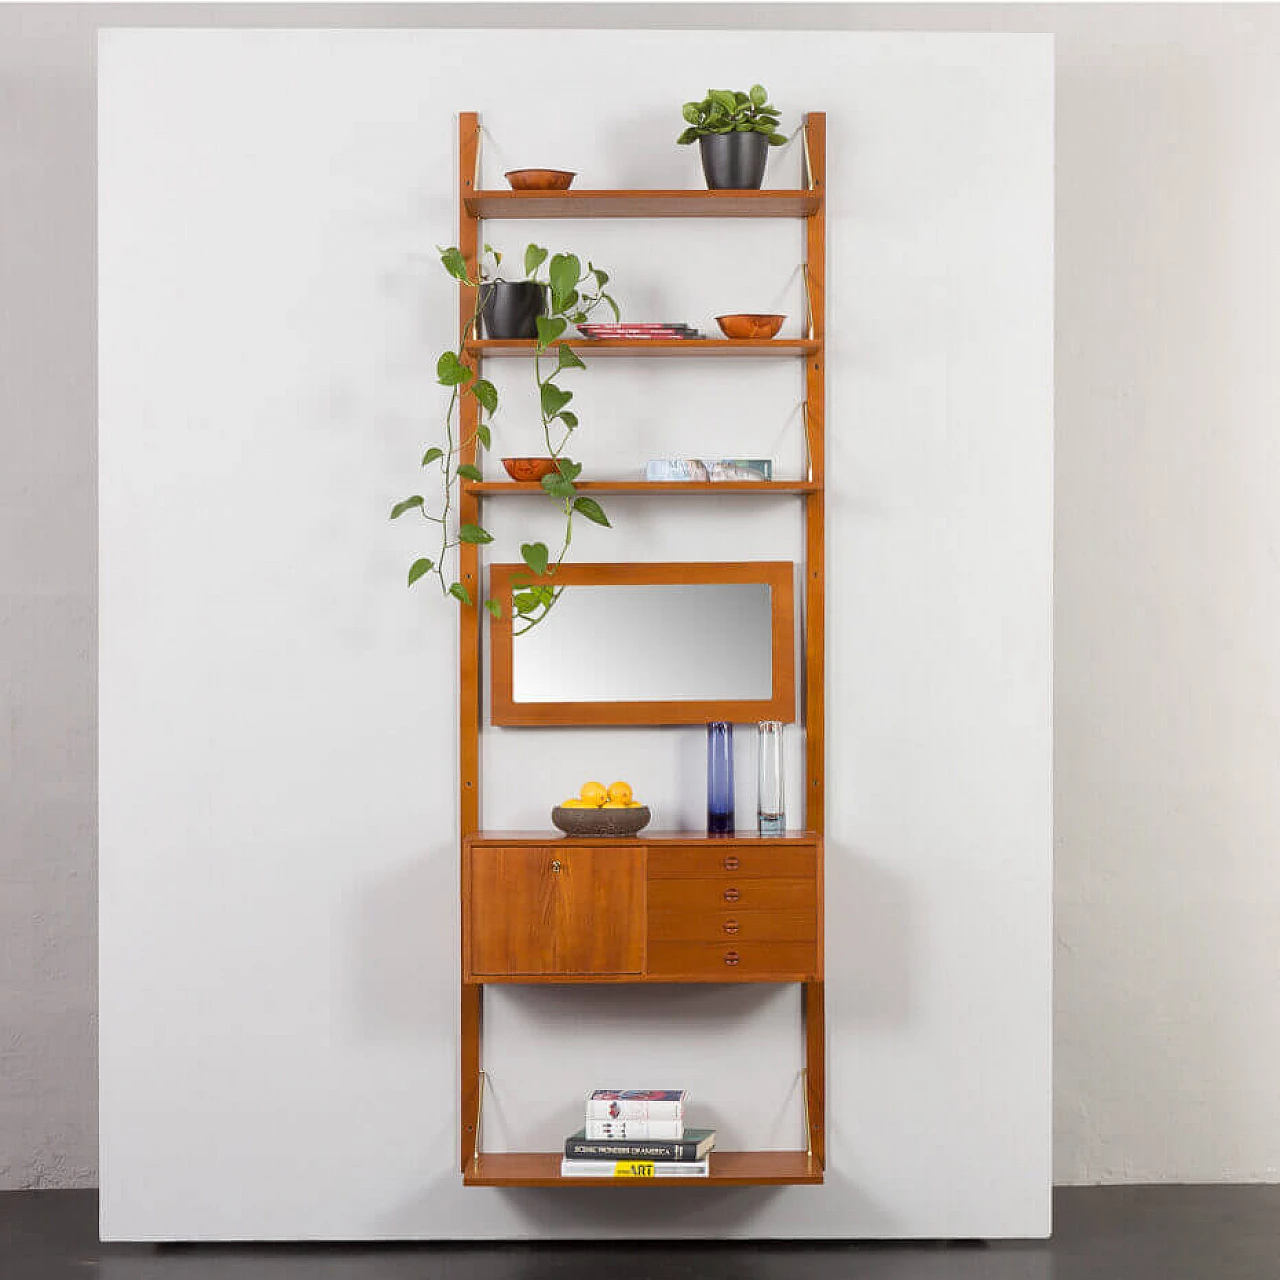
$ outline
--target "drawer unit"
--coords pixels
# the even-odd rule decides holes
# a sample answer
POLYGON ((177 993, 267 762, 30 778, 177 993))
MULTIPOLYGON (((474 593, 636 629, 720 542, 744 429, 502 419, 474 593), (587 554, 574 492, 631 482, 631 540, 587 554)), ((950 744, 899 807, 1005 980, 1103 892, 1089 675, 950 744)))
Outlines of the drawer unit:
POLYGON ((744 879, 775 878, 813 878, 817 873, 817 848, 761 844, 728 843, 722 846, 709 848, 706 841, 702 845, 653 847, 649 850, 647 874, 650 880, 704 878, 724 875, 744 879))
POLYGON ((648 901, 650 914, 657 912, 766 911, 801 911, 813 915, 816 910, 817 891, 815 879, 766 879, 752 880, 725 876, 716 879, 648 880, 648 901))
POLYGON ((774 980, 779 981, 801 981, 814 978, 818 972, 815 943, 789 942, 650 942, 649 946, 647 971, 650 978, 718 982, 774 980))
POLYGON ((741 943, 767 941, 814 942, 816 938, 816 917, 812 909, 779 910, 775 911, 682 910, 650 910, 648 917, 648 934, 651 946, 654 942, 681 941, 741 943))

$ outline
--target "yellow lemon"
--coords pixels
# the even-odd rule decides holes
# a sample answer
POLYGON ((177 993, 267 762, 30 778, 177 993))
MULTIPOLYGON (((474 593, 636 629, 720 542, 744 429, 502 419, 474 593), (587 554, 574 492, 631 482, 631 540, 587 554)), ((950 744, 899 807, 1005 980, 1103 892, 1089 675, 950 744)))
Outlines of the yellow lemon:
POLYGON ((592 803, 576 797, 562 801, 560 808, 592 808, 597 807, 592 803))
POLYGON ((636 801, 633 800, 626 802, 625 808, 626 807, 630 808, 634 807, 635 808, 644 807, 643 803, 636 801))
POLYGON ((623 780, 619 780, 610 784, 607 792, 609 800, 625 805, 633 799, 633 790, 629 783, 623 780))
POLYGON ((622 802, 614 801, 609 801, 599 807, 606 809, 620 809, 628 807, 628 805, 622 802))
POLYGON ((580 798, 590 806, 598 807, 604 804, 608 796, 606 789, 601 783, 594 781, 587 781, 580 790, 580 798))

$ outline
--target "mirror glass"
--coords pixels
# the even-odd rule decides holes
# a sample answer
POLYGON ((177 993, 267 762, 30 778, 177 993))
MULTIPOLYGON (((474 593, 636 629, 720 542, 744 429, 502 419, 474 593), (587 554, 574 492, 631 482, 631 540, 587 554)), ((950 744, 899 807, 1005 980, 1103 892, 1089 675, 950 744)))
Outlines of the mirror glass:
POLYGON ((638 699, 675 701, 766 700, 773 694, 771 586, 763 582, 707 583, 577 584, 566 587, 548 617, 512 642, 512 690, 514 702, 624 702, 638 699))

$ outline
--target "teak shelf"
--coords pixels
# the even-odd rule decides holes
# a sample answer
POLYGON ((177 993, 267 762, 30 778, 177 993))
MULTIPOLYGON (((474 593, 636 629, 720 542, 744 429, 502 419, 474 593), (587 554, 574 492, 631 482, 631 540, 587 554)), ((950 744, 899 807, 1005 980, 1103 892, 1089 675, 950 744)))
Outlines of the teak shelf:
MULTIPOLYGON (((688 358, 699 357, 722 358, 762 357, 771 358, 803 358, 820 351, 820 344, 812 339, 593 339, 574 337, 547 345, 549 352, 562 345, 578 348, 593 358, 606 357, 688 358)), ((536 345, 532 340, 472 339, 465 344, 468 356, 513 357, 530 358, 536 345)))
POLYGON ((463 212, 474 219, 588 218, 688 218, 693 217, 808 218, 822 211, 823 194, 821 188, 798 190, 720 191, 698 190, 637 190, 519 192, 484 189, 463 197, 463 212))
MULTIPOLYGON (((805 734, 804 830, 773 837, 748 834, 711 838, 700 832, 641 832, 635 839, 577 840, 553 832, 485 832, 480 823, 481 640, 480 607, 459 610, 461 901, 462 919, 460 1169, 466 1186, 554 1187, 814 1185, 824 1179, 826 1121, 823 958, 824 694, 824 538, 825 115, 808 113, 803 127, 804 185, 800 190, 726 191, 658 190, 519 192, 478 190, 479 115, 459 114, 459 247, 474 279, 484 219, 581 218, 790 218, 802 220, 805 236, 806 338, 761 341, 566 339, 591 357, 792 359, 803 367, 809 479, 762 482, 582 481, 583 491, 649 495, 794 494, 803 498, 806 553, 797 601, 803 621, 802 699, 805 734), (559 1152, 485 1153, 479 1147, 484 1084, 481 1033, 483 991, 494 984, 715 983, 797 982, 801 985, 805 1067, 803 1081, 805 1140, 799 1151, 712 1151, 708 1178, 563 1178, 559 1152)), ((538 493, 540 485, 481 479, 460 486, 459 521, 478 524, 484 499, 538 493)), ((469 339, 463 358, 475 372, 486 358, 530 357, 533 342, 469 339)), ((465 395, 460 402, 461 462, 478 466, 476 400, 465 395)), ((484 599, 479 546, 461 545, 459 577, 477 606, 484 599)), ((459 325, 464 335, 474 310, 475 289, 459 286, 459 325)))

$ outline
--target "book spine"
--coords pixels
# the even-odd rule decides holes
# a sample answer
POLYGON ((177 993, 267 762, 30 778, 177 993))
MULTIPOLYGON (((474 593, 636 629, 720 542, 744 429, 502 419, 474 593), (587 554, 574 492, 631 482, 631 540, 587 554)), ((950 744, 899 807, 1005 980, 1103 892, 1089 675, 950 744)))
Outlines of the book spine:
POLYGON ((608 1160, 637 1159, 663 1163, 672 1162, 694 1162, 698 1160, 696 1142, 687 1140, 677 1141, 630 1141, 608 1140, 597 1141, 570 1138, 565 1141, 565 1158, 581 1160, 608 1160))
POLYGON ((685 1138, 683 1120, 660 1121, 648 1120, 607 1120, 587 1118, 585 1125, 585 1139, 592 1141, 651 1141, 655 1140, 677 1141, 685 1138))
POLYGON ((586 1117, 588 1121, 595 1119, 630 1120, 653 1120, 674 1121, 683 1119, 683 1105, 682 1101, 622 1100, 588 1100, 586 1107, 586 1117))
POLYGON ((709 1163, 705 1161, 664 1164, 651 1161, 574 1160, 564 1159, 561 1163, 561 1177, 650 1178, 709 1177, 709 1163))

